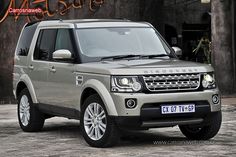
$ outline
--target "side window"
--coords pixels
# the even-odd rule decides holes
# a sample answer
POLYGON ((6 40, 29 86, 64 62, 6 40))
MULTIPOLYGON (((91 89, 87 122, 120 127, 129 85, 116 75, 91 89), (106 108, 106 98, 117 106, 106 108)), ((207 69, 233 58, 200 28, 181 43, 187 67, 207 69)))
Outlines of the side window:
POLYGON ((57 50, 64 49, 69 50, 72 54, 72 58, 74 58, 74 48, 72 42, 73 42, 71 38, 71 34, 69 29, 58 29, 58 30, 55 46, 55 51, 57 50))
POLYGON ((26 26, 24 29, 20 38, 19 41, 16 51, 16 54, 20 56, 27 56, 28 54, 32 39, 34 34, 37 27, 36 23, 35 25, 26 26))
POLYGON ((44 29, 46 30, 41 30, 39 34, 35 49, 34 55, 34 59, 37 60, 51 60, 52 56, 53 51, 54 53, 55 41, 57 30, 58 29, 44 29))

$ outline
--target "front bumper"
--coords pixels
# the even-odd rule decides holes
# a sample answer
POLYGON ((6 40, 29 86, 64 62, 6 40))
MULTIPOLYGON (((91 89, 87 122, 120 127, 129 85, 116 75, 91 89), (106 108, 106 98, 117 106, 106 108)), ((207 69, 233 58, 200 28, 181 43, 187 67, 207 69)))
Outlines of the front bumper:
MULTIPOLYGON (((215 119, 212 119, 213 115, 218 113, 216 112, 209 112, 211 113, 203 114, 200 116, 184 116, 178 117, 180 116, 163 118, 156 119, 146 120, 139 116, 121 116, 123 117, 117 116, 113 117, 114 120, 117 125, 118 126, 122 128, 133 129, 146 129, 150 128, 167 127, 172 127, 178 125, 192 125, 201 126, 210 124, 215 119)), ((220 111, 219 111, 217 112, 222 112, 220 111)))
POLYGON ((212 101, 212 96, 218 94, 216 95, 220 95, 218 89, 214 89, 210 90, 201 91, 189 92, 169 93, 157 93, 153 94, 137 93, 111 93, 111 96, 115 105, 115 106, 118 116, 141 116, 141 110, 143 106, 147 104, 151 104, 155 107, 161 106, 159 105, 163 103, 165 103, 163 104, 176 103, 185 103, 189 102, 193 103, 204 102, 209 106, 209 112, 216 112, 221 110, 221 101, 220 101, 216 104, 215 105, 212 101), (135 108, 131 109, 126 108, 125 104, 125 100, 132 98, 137 100, 137 105, 135 108))
POLYGON ((140 128, 165 127, 178 125, 199 124, 206 124, 210 116, 215 113, 221 110, 221 100, 216 105, 212 101, 212 95, 219 95, 219 89, 209 90, 192 92, 170 93, 147 94, 141 93, 111 93, 118 115, 113 117, 116 122, 118 126, 122 126, 130 128, 140 128), (195 109, 195 113, 164 114, 166 115, 161 114, 161 104, 185 104, 187 103, 194 103, 196 108, 195 109), (130 98, 137 100, 137 105, 135 108, 131 109, 126 108, 125 104, 125 100, 130 98))

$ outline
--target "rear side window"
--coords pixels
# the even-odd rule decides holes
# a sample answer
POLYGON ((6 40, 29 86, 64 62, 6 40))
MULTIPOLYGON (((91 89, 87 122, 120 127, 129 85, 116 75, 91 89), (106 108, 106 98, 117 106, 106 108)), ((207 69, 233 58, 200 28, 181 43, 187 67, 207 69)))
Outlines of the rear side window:
POLYGON ((55 40, 57 32, 57 29, 44 29, 46 30, 41 30, 38 37, 35 49, 34 55, 34 59, 37 60, 51 60, 53 51, 54 51, 55 44, 55 40))
POLYGON ((35 25, 26 26, 23 31, 18 43, 17 49, 16 50, 16 54, 19 56, 27 56, 29 52, 29 50, 33 36, 37 27, 37 24, 33 24, 35 25))

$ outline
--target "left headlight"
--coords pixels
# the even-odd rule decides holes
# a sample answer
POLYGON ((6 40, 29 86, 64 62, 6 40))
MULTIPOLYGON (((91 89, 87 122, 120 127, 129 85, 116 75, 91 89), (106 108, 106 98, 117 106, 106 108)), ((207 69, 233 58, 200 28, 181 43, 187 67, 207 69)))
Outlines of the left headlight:
POLYGON ((205 73, 207 74, 203 74, 202 83, 203 88, 205 89, 209 89, 216 88, 216 83, 215 78, 213 73, 205 73))
POLYGON ((111 91, 114 92, 140 92, 142 89, 142 85, 137 76, 111 76, 111 91))

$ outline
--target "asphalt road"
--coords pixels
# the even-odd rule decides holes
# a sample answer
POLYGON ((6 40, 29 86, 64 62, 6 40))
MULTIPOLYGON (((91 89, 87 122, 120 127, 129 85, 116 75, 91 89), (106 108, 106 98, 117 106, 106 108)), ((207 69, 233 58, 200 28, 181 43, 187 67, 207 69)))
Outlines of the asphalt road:
POLYGON ((53 157, 66 156, 87 156, 91 157, 96 156, 102 157, 109 156, 114 157, 121 156, 125 157, 134 156, 152 157, 153 156, 176 156, 180 157, 189 156, 236 156, 236 105, 223 105, 223 122, 222 127, 218 135, 210 141, 189 141, 182 135, 178 128, 179 127, 152 129, 147 131, 131 132, 124 132, 124 135, 117 146, 110 148, 103 149, 93 148, 87 145, 87 144, 83 139, 79 126, 79 121, 62 118, 52 118, 47 120, 42 131, 37 133, 28 133, 22 132, 18 124, 16 113, 16 105, 2 105, 0 108, 0 157, 19 156, 25 157, 30 156, 49 156, 53 157))

